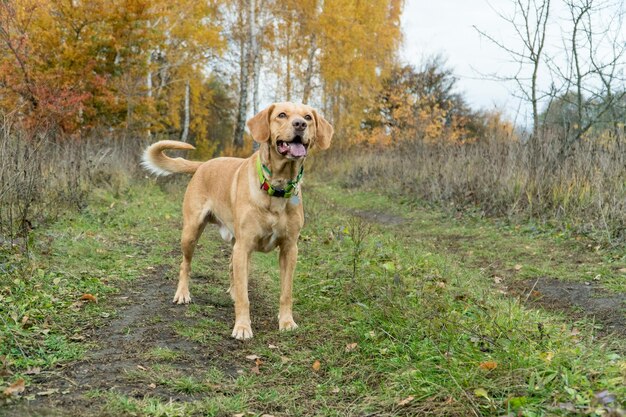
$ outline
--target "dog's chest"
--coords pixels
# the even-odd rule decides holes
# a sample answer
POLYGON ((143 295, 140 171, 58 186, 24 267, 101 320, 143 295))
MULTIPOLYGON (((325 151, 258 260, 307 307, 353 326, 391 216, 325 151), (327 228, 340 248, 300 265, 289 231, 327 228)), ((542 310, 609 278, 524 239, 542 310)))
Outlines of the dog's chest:
POLYGON ((265 227, 263 233, 259 236, 258 247, 260 251, 264 252, 268 252, 275 249, 285 235, 286 231, 286 223, 285 219, 278 217, 272 222, 268 222, 265 227))

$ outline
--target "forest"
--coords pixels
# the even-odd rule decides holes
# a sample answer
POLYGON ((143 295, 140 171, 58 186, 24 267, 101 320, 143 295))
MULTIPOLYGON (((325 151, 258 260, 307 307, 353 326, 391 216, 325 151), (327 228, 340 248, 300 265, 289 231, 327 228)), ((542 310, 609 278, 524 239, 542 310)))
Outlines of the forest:
MULTIPOLYGON (((514 34, 509 38, 476 25, 481 40, 503 51, 518 68, 514 73, 479 74, 486 81, 505 83, 529 114, 523 122, 511 108, 475 108, 462 90, 459 76, 443 52, 408 62, 401 53, 407 43, 402 24, 410 0, 4 0, 0 6, 0 415, 35 416, 44 411, 64 415, 204 416, 343 415, 539 416, 556 415, 625 416, 626 378, 625 344, 626 254, 626 6, 615 0, 509 0, 492 6, 493 19, 514 34), (249 157, 255 150, 245 122, 270 103, 285 101, 310 104, 332 124, 335 132, 330 150, 307 156, 305 220, 295 293, 301 295, 294 308, 305 328, 287 336, 274 330, 270 299, 252 298, 260 313, 260 336, 245 344, 227 339, 233 305, 226 295, 229 247, 217 242, 214 231, 202 238, 195 282, 203 293, 198 302, 175 310, 169 303, 179 260, 180 204, 188 178, 152 178, 138 165, 145 146, 164 139, 191 143, 196 149, 180 156, 201 161, 222 156, 249 157)), ((270 256, 259 258, 251 293, 277 294, 276 261, 270 256)))

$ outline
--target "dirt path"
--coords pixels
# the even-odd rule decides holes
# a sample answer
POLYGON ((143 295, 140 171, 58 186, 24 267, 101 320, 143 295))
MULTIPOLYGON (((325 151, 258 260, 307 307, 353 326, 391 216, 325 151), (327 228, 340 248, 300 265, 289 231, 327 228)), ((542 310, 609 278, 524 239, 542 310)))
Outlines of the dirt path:
POLYGON ((511 293, 518 296, 532 306, 537 306, 554 311, 562 311, 575 318, 582 317, 590 318, 603 325, 599 335, 610 335, 614 334, 626 338, 626 294, 620 293, 611 293, 590 283, 568 282, 546 277, 531 281, 526 281, 515 284, 509 289, 511 293))
MULTIPOLYGON (((245 349, 245 345, 229 337, 233 311, 229 296, 223 290, 224 284, 214 276, 195 276, 193 280, 197 290, 193 294, 196 305, 207 307, 190 315, 190 306, 172 305, 171 300, 175 287, 176 271, 165 267, 154 267, 144 276, 132 282, 110 301, 117 314, 106 327, 91 330, 85 337, 92 347, 83 360, 35 376, 29 391, 36 393, 32 401, 22 401, 17 407, 4 410, 7 416, 16 417, 71 415, 81 416, 92 415, 104 416, 109 415, 106 409, 98 409, 89 393, 113 391, 134 398, 154 397, 171 402, 183 402, 196 400, 199 395, 158 383, 159 366, 164 365, 159 357, 150 356, 150 351, 174 352, 176 357, 166 360, 168 366, 178 370, 187 377, 201 379, 208 369, 218 369, 226 375, 235 376, 243 364, 235 359, 233 353, 245 349), (219 324, 223 334, 211 341, 211 349, 205 343, 192 341, 180 335, 177 329, 192 328, 203 319, 219 324), (209 286, 217 289, 208 293, 198 290, 198 286, 209 286), (147 383, 151 378, 156 380, 152 383, 147 383)), ((271 314, 254 295, 253 289, 251 293, 258 318, 257 328, 261 330, 272 325, 271 314)))

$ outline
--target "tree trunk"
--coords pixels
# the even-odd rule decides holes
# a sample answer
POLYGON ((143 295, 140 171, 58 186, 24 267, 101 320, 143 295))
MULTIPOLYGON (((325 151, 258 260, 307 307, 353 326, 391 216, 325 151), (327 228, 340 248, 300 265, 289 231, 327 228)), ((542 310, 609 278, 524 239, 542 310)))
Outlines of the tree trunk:
MULTIPOLYGON (((249 93, 248 89, 249 85, 249 72, 251 51, 250 36, 246 36, 242 34, 240 41, 240 56, 239 60, 240 70, 240 75, 239 102, 233 144, 237 147, 243 147, 244 142, 243 137, 245 130, 245 125, 248 108, 248 97, 249 93)), ((242 28, 246 25, 246 20, 242 14, 241 18, 242 28)), ((248 17, 248 24, 250 24, 250 15, 248 17)), ((253 0, 248 0, 248 6, 253 0)), ((248 15, 250 12, 250 8, 248 8, 248 15)), ((243 10, 243 4, 241 4, 242 8, 243 10)))
POLYGON ((311 35, 309 50, 307 68, 306 68, 304 85, 303 94, 303 98, 302 100, 303 104, 308 104, 311 95, 313 74, 314 66, 315 53, 317 49, 317 41, 316 34, 311 35))
POLYGON ((180 140, 187 143, 188 139, 190 120, 190 83, 188 79, 185 86, 184 109, 184 114, 183 129, 180 140))
POLYGON ((146 81, 147 97, 151 98, 153 95, 153 85, 151 67, 151 62, 152 64, 151 57, 151 52, 148 52, 147 57, 147 70, 146 81))
POLYGON ((258 25, 256 11, 256 0, 250 0, 250 49, 252 65, 252 84, 253 88, 252 95, 252 102, 253 114, 257 114, 259 111, 259 84, 261 60, 261 55, 258 49, 258 25))

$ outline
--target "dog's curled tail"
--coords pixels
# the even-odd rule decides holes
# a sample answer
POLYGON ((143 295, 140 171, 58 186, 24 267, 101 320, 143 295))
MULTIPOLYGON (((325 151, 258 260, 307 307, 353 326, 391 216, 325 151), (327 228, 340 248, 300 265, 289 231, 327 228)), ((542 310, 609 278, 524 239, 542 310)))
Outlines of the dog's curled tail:
POLYGON ((203 162, 187 160, 183 158, 170 158, 162 152, 167 149, 188 150, 193 150, 195 147, 187 143, 169 140, 162 140, 151 145, 144 151, 141 164, 145 169, 158 176, 165 176, 174 173, 186 173, 190 174, 194 173, 203 162))

